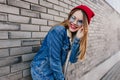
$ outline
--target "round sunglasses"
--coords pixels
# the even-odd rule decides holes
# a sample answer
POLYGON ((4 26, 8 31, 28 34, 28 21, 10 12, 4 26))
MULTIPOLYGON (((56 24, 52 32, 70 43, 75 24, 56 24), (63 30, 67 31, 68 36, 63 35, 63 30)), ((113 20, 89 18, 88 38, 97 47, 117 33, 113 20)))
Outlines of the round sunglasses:
MULTIPOLYGON (((83 20, 77 20, 76 26, 77 24, 79 28, 80 26, 81 28, 82 23, 83 25, 83 20)), ((69 20, 72 24, 74 21, 76 21, 76 17, 75 16, 71 16, 69 20)))

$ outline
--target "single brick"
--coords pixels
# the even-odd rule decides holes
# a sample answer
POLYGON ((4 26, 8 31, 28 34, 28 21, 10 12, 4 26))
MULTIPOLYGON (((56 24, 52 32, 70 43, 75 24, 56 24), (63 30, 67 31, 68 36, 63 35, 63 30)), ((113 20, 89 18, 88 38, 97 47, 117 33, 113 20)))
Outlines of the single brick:
POLYGON ((59 22, 55 21, 50 21, 49 19, 48 24, 48 25, 53 26, 57 24, 59 24, 59 22))
POLYGON ((54 10, 52 9, 48 9, 48 13, 54 15, 59 15, 59 11, 54 10))
POLYGON ((8 32, 0 31, 0 39, 8 39, 8 32))
POLYGON ((39 4, 41 5, 49 8, 53 8, 53 4, 50 3, 43 0, 40 0, 39 4), (46 6, 46 4, 47 4, 47 5, 46 6))
POLYGON ((32 40, 28 39, 30 40, 22 40, 22 46, 31 45, 39 45, 40 44, 40 40, 38 39, 32 39, 34 40, 30 39, 32 40))
POLYGON ((62 11, 63 13, 64 9, 64 8, 60 6, 56 5, 53 6, 55 10, 62 11))
POLYGON ((39 31, 39 25, 35 25, 27 24, 21 24, 21 27, 20 27, 22 31, 39 31))
POLYGON ((9 57, 5 58, 1 58, 0 61, 0 66, 5 66, 15 64, 21 62, 21 57, 9 57))
POLYGON ((62 22, 63 20, 64 22, 64 18, 56 16, 54 16, 54 20, 62 22))
POLYGON ((44 38, 46 36, 47 32, 32 32, 32 38, 44 38))
POLYGON ((9 21, 14 22, 25 23, 29 23, 30 22, 30 18, 28 17, 20 16, 8 14, 8 17, 9 21))
POLYGON ((29 10, 23 9, 21 9, 21 15, 30 16, 31 17, 35 17, 39 18, 39 12, 29 10))
POLYGON ((68 16, 68 14, 61 12, 60 11, 60 16, 64 17, 65 18, 69 17, 68 16))
POLYGON ((47 9, 44 7, 37 5, 31 4, 31 10, 43 12, 46 12, 47 9))
POLYGON ((32 60, 35 55, 35 53, 32 53, 28 54, 22 55, 22 61, 28 61, 32 60))
POLYGON ((6 0, 0 0, 0 3, 6 3, 6 0))
POLYGON ((32 52, 32 47, 30 46, 26 47, 22 47, 16 48, 10 48, 10 55, 17 55, 21 54, 30 53, 32 52))
POLYGON ((2 76, 6 74, 10 73, 10 67, 8 66, 4 66, 6 67, 0 67, 0 76, 2 76))
POLYGON ((4 31, 8 30, 6 31, 11 30, 19 30, 19 24, 12 23, 0 22, 0 30, 3 30, 1 31, 6 30, 4 31))
POLYGON ((19 8, 14 7, 2 4, 0 4, 0 12, 4 12, 8 13, 19 14, 19 8))
POLYGON ((20 32, 16 31, 18 32, 9 32, 9 38, 31 38, 31 32, 20 32))
POLYGON ((0 21, 7 21, 7 14, 3 13, 0 13, 0 21))
POLYGON ((47 25, 47 20, 42 19, 32 18, 31 21, 32 24, 38 24, 43 25, 47 25))
POLYGON ((18 7, 29 9, 30 9, 30 3, 18 0, 8 0, 8 4, 11 5, 18 7))
POLYGON ((0 49, 0 58, 9 56, 9 52, 8 49, 0 49))
POLYGON ((0 77, 0 80, 20 80, 22 77, 22 71, 17 72, 13 73, 0 77))
POLYGON ((38 0, 25 0, 23 1, 28 1, 29 2, 38 4, 38 0))
POLYGON ((59 1, 57 0, 47 0, 47 1, 55 4, 59 4, 59 1))
POLYGON ((0 40, 0 48, 13 47, 17 46, 21 46, 21 41, 19 40, 0 40))
POLYGON ((23 70, 23 77, 26 77, 30 75, 30 69, 27 69, 23 70))
POLYGON ((59 5, 63 7, 68 8, 68 4, 62 2, 61 1, 59 5))
POLYGON ((52 28, 49 26, 40 26, 40 30, 43 31, 48 31, 52 28))
POLYGON ((15 72, 21 70, 26 69, 30 67, 30 63, 32 62, 26 62, 22 63, 11 65, 11 72, 15 72))
POLYGON ((53 20, 53 15, 42 13, 41 14, 41 18, 46 19, 53 20))

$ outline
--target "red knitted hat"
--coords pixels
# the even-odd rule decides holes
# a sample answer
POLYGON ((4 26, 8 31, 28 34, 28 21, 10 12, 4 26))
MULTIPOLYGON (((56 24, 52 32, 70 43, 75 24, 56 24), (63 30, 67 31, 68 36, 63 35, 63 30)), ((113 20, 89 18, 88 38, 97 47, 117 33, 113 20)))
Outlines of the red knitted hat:
POLYGON ((71 10, 79 9, 83 11, 83 13, 84 11, 87 16, 88 20, 88 25, 90 22, 91 18, 95 15, 93 11, 88 7, 85 5, 81 5, 77 6, 71 10))

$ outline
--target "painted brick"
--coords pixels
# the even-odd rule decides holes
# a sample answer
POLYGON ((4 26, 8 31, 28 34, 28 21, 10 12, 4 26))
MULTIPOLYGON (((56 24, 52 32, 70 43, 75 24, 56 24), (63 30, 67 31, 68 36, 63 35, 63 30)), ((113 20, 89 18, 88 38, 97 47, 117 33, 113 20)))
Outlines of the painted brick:
POLYGON ((33 80, 31 76, 27 76, 20 79, 21 80, 33 80))
POLYGON ((39 13, 41 14, 41 18, 46 19, 53 20, 53 15, 43 13, 39 13))
POLYGON ((64 8, 60 6, 56 5, 53 6, 55 10, 62 11, 63 13, 64 9, 64 8))
POLYGON ((30 74, 30 69, 27 69, 23 70, 23 77, 29 76, 30 74))
POLYGON ((0 13, 0 21, 7 21, 7 14, 3 13, 0 13))
POLYGON ((78 6, 78 4, 76 3, 72 3, 72 6, 78 6))
POLYGON ((17 24, 12 23, 8 23, 0 22, 0 30, 3 30, 1 31, 6 30, 8 31, 9 30, 19 30, 19 25, 17 24))
POLYGON ((59 1, 57 0, 46 0, 48 1, 55 4, 59 4, 59 1))
POLYGON ((10 67, 8 66, 4 66, 6 67, 0 67, 0 76, 2 76, 6 74, 10 73, 10 67))
POLYGON ((30 63, 32 62, 25 62, 23 63, 22 63, 11 65, 11 72, 14 72, 25 69, 30 67, 30 63))
POLYGON ((30 3, 21 1, 19 0, 8 0, 8 4, 11 5, 23 8, 30 9, 30 3))
POLYGON ((22 40, 22 46, 24 46, 28 45, 26 46, 31 45, 39 45, 40 44, 40 40, 38 39, 29 40, 31 39, 27 40, 22 40))
POLYGON ((65 8, 64 11, 64 12, 68 14, 70 11, 70 10, 65 8))
POLYGON ((0 40, 0 48, 4 48, 11 47, 21 46, 21 41, 19 40, 0 40))
POLYGON ((4 12, 8 13, 19 14, 19 8, 14 7, 2 4, 0 4, 0 12, 4 12))
POLYGON ((47 32, 32 32, 32 38, 44 38, 46 36, 47 32))
POLYGON ((39 4, 41 5, 49 8, 53 8, 53 4, 50 3, 43 0, 40 0, 39 4), (46 4, 47 4, 47 5, 46 6, 46 4))
POLYGON ((9 38, 31 38, 31 32, 9 32, 9 38))
POLYGON ((59 12, 55 10, 51 9, 48 9, 48 13, 51 14, 55 15, 59 15, 59 12))
POLYGON ((64 21, 64 18, 56 16, 54 16, 54 20, 56 21, 60 21, 60 22, 64 21))
POLYGON ((43 25, 47 25, 47 20, 42 19, 32 18, 31 21, 32 24, 38 24, 43 25))
POLYGON ((39 18, 39 12, 29 10, 23 9, 21 9, 21 15, 30 16, 31 17, 35 17, 39 18))
POLYGON ((63 7, 68 8, 68 4, 62 2, 61 1, 59 5, 63 7))
POLYGON ((22 55, 22 61, 25 62, 23 61, 28 61, 32 60, 35 55, 35 53, 32 53, 28 54, 22 55))
POLYGON ((9 56, 9 52, 8 49, 0 49, 0 58, 9 56))
POLYGON ((28 1, 29 2, 38 4, 38 0, 25 0, 23 1, 28 1))
POLYGON ((48 24, 48 25, 53 26, 57 24, 59 24, 59 22, 55 21, 50 21, 49 19, 48 24))
POLYGON ((6 3, 6 0, 0 0, 0 3, 6 3))
POLYGON ((9 57, 5 58, 1 58, 0 61, 0 66, 6 66, 14 64, 21 62, 21 57, 9 57))
POLYGON ((0 39, 8 39, 8 32, 0 31, 0 39))
POLYGON ((0 80, 20 80, 22 77, 22 71, 17 72, 13 73, 12 73, 5 76, 0 77, 0 80))
POLYGON ((40 26, 40 30, 43 31, 49 31, 51 28, 52 27, 46 26, 40 26))
POLYGON ((32 47, 30 46, 26 47, 22 47, 16 48, 10 48, 10 55, 17 55, 21 54, 30 53, 32 52, 32 47))
POLYGON ((20 16, 8 14, 10 15, 8 15, 9 21, 14 22, 25 23, 29 23, 30 22, 30 18, 28 17, 20 16))
MULTIPOLYGON (((65 3, 71 5, 73 3, 69 0, 64 0, 65 3)), ((77 1, 78 0, 76 0, 76 1, 77 1)))
POLYGON ((24 31, 39 31, 39 25, 35 25, 27 24, 21 24, 21 30, 24 31))
POLYGON ((68 14, 61 12, 60 11, 60 16, 67 18, 68 16, 68 14))
POLYGON ((46 12, 47 9, 44 7, 37 5, 33 5, 32 3, 31 8, 31 10, 43 12, 46 12))

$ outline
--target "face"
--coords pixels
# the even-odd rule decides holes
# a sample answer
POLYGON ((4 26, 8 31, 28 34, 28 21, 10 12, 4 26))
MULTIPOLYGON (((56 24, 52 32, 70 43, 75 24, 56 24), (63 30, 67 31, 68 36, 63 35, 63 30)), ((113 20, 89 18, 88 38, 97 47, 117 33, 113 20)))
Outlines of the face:
POLYGON ((70 18, 69 21, 70 22, 69 29, 71 32, 75 32, 79 30, 82 26, 83 22, 83 15, 81 11, 82 10, 77 10, 79 11, 74 12, 70 18))

